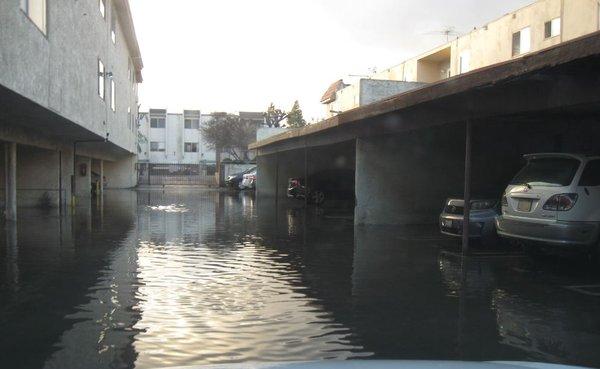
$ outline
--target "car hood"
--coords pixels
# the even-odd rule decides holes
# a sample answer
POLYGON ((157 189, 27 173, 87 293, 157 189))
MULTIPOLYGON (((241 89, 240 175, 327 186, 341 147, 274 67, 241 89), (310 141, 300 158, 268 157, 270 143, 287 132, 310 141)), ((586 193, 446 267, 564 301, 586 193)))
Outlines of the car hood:
POLYGON ((524 369, 528 368, 541 369, 556 369, 579 368, 579 367, 555 364, 550 364, 530 362, 511 362, 507 361, 485 362, 445 361, 414 361, 392 360, 350 360, 348 361, 330 361, 296 362, 252 363, 207 365, 170 368, 168 369, 281 369, 524 369))

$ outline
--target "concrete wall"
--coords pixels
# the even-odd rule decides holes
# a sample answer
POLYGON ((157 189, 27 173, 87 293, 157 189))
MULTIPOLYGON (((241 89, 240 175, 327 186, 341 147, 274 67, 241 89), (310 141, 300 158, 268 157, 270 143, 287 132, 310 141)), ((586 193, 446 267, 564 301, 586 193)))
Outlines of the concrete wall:
POLYGON ((257 157, 257 175, 256 192, 258 198, 272 198, 276 196, 277 192, 277 154, 270 155, 266 155, 257 157))
POLYGON ((104 175, 106 178, 105 189, 119 189, 132 188, 137 185, 137 172, 136 167, 137 159, 137 155, 131 155, 124 157, 117 161, 106 161, 103 163, 104 175))
POLYGON ((356 196, 355 224, 414 224, 433 223, 442 208, 444 199, 453 193, 461 193, 464 175, 464 131, 459 129, 456 133, 448 129, 439 130, 391 136, 362 138, 357 139, 356 152, 355 192, 356 196))
POLYGON ((109 132, 111 141, 127 151, 134 152, 135 130, 130 123, 128 108, 133 117, 137 115, 137 86, 129 77, 131 55, 121 27, 121 23, 117 21, 116 44, 110 42, 110 19, 117 15, 111 1, 107 1, 106 20, 100 14, 97 0, 80 0, 75 2, 59 1, 47 1, 47 35, 42 34, 21 9, 19 0, 0 1, 0 84, 30 100, 57 113, 63 117, 103 137, 109 132), (106 96, 104 102, 97 93, 98 58, 104 62, 107 71, 112 72, 116 87, 117 104, 115 113, 110 108, 110 80, 106 80, 106 96))
POLYGON ((380 101, 386 98, 418 88, 425 85, 426 83, 411 82, 368 79, 360 79, 360 106, 365 105, 380 101))
POLYGON ((336 92, 336 99, 330 103, 325 105, 326 116, 331 117, 342 111, 346 111, 357 107, 367 105, 384 99, 425 85, 426 83, 408 82, 397 80, 363 79, 359 79, 356 83, 348 86, 336 92))
POLYGON ((75 194, 79 199, 83 201, 87 198, 91 197, 91 174, 92 162, 91 158, 87 157, 80 156, 76 156, 75 165, 75 178, 76 190, 75 194), (85 173, 83 173, 83 169, 85 166, 85 173))
POLYGON ((276 135, 287 131, 288 129, 289 128, 281 127, 270 127, 262 126, 257 129, 256 140, 257 141, 259 141, 276 135))
MULTIPOLYGON (((68 150, 59 151, 42 149, 31 146, 18 145, 17 150, 17 202, 19 207, 58 207, 62 192, 63 207, 67 205, 70 200, 71 192, 71 184, 70 180, 73 166, 72 151, 68 150)), ((0 206, 4 206, 4 178, 5 172, 4 159, 0 163, 0 206)))

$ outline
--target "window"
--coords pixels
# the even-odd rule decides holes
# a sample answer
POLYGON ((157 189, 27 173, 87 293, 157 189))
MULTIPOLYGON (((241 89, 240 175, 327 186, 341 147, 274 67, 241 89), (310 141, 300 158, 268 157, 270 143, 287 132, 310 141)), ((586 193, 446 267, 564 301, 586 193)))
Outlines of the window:
POLYGON ((116 88, 114 79, 111 79, 111 89, 110 102, 110 106, 113 111, 116 111, 116 88))
POLYGON ((98 94, 103 101, 105 98, 105 68, 103 63, 99 58, 98 61, 98 94))
POLYGON ((579 186, 600 186, 600 160, 595 160, 588 162, 580 179, 579 186))
POLYGON ((21 0, 21 9, 38 28, 41 32, 45 35, 47 31, 46 27, 47 23, 46 21, 47 19, 46 0, 21 0))
POLYGON ((150 123, 151 128, 165 128, 165 118, 151 118, 150 123))
POLYGON ((520 55, 529 52, 531 49, 531 31, 530 27, 526 27, 520 31, 513 34, 512 47, 512 52, 513 56, 520 55))
POLYGON ((185 129, 199 129, 199 119, 185 119, 184 121, 184 125, 185 129))
POLYGON ((132 118, 131 109, 129 106, 127 109, 127 125, 129 130, 132 130, 132 118))
POLYGON ((546 39, 560 35, 561 22, 561 18, 556 18, 545 23, 545 37, 546 39))
POLYGON ((511 182, 512 185, 525 184, 551 186, 568 186, 572 181, 574 176, 580 165, 580 161, 575 159, 555 157, 550 157, 546 158, 530 159, 527 164, 515 177, 511 182))
POLYGON ((116 15, 113 7, 112 13, 111 16, 111 39, 113 44, 116 44, 116 15))
POLYGON ((470 52, 468 51, 463 51, 460 55, 459 69, 459 73, 465 73, 469 71, 470 69, 470 52))
POLYGON ((99 0, 99 8, 102 18, 105 18, 106 12, 105 0, 99 0))
POLYGON ((184 151, 187 152, 191 152, 193 153, 198 152, 198 144, 196 143, 186 142, 184 146, 184 151))
POLYGON ((163 142, 150 142, 150 151, 153 152, 164 152, 165 150, 165 143, 163 142))

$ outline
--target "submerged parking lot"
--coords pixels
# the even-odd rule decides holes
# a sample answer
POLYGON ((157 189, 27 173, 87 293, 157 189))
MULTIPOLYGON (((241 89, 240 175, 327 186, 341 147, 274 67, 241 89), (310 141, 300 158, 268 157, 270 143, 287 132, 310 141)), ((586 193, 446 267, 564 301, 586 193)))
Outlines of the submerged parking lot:
POLYGON ((582 258, 546 257, 532 259, 514 250, 463 258, 457 257, 458 243, 440 236, 436 227, 422 226, 388 227, 355 227, 351 210, 303 208, 303 202, 257 200, 252 194, 191 189, 166 191, 111 191, 90 207, 81 207, 67 218, 39 210, 22 210, 17 228, 2 229, 0 246, 0 368, 147 368, 212 363, 361 358, 499 360, 530 360, 600 367, 600 273, 582 258))

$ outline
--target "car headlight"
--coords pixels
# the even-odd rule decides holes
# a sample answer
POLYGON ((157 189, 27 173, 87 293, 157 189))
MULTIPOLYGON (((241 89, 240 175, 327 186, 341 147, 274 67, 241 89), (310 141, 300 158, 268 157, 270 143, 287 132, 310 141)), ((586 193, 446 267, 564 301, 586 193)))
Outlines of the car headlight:
POLYGON ((474 210, 479 210, 490 209, 494 207, 495 205, 495 201, 487 200, 483 200, 481 201, 475 201, 471 202, 471 209, 474 210))

